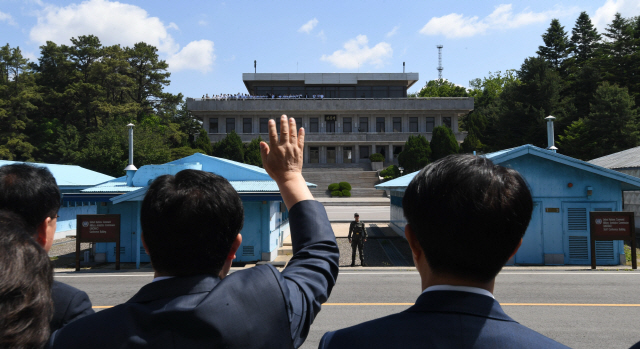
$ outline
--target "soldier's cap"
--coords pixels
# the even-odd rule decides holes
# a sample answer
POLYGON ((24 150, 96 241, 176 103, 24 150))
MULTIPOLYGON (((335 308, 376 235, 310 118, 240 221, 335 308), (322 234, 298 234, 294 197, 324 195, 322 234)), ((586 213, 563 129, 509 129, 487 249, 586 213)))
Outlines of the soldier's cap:
POLYGON ((356 213, 355 212, 354 217, 359 217, 359 215, 360 214, 356 213))

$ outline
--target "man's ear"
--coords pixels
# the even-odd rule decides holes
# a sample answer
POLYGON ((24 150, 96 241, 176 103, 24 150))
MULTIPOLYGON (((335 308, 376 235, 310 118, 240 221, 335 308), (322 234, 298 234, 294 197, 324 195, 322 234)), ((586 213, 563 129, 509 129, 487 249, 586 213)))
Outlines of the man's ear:
POLYGON ((515 255, 521 246, 522 244, 522 240, 523 242, 522 238, 521 238, 518 244, 515 248, 513 252, 511 254, 509 258, 510 259, 515 256, 515 255))
POLYGON ((42 223, 38 225, 36 232, 36 236, 35 234, 34 237, 37 243, 41 246, 48 252, 52 244, 55 232, 55 227, 51 229, 53 219, 51 217, 47 217, 42 223))
POLYGON ((405 235, 409 244, 413 257, 415 266, 416 264, 417 266, 419 261, 421 257, 424 258, 424 252, 419 242, 412 229, 410 223, 405 226, 405 235))
POLYGON ((147 255, 150 255, 149 250, 147 246, 145 241, 143 232, 140 232, 141 236, 141 241, 144 249, 147 255))
POLYGON ((233 242, 230 250, 228 255, 226 259, 229 260, 237 259, 236 258, 236 253, 240 246, 242 242, 242 238, 241 234, 238 234, 233 242))

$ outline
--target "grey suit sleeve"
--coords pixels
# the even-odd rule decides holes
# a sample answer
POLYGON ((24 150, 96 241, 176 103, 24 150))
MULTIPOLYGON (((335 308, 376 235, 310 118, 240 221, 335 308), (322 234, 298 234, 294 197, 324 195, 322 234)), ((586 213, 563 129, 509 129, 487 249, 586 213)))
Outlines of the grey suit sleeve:
POLYGON ((293 251, 294 255, 282 273, 285 280, 283 291, 288 302, 288 307, 293 344, 296 348, 302 345, 308 334, 309 329, 320 309, 322 303, 326 302, 337 279, 338 274, 339 252, 335 237, 323 205, 313 200, 306 200, 298 203, 291 208, 289 216, 293 251))

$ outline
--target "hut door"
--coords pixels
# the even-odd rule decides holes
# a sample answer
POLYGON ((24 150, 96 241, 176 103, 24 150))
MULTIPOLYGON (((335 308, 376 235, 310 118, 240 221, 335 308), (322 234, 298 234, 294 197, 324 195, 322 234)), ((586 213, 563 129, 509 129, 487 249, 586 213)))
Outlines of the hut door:
MULTIPOLYGON (((566 264, 577 264, 586 265, 590 264, 591 253, 589 239, 589 211, 610 211, 614 210, 616 204, 612 202, 595 203, 582 203, 566 202, 562 204, 563 218, 563 226, 565 247, 565 258, 566 264)), ((607 264, 616 264, 614 244, 612 241, 598 241, 596 244, 597 252, 596 254, 598 263, 607 264)))
POLYGON ((543 242, 542 231, 542 221, 541 206, 540 202, 534 202, 534 206, 530 223, 523 238, 522 244, 515 257, 515 263, 520 264, 544 264, 543 242))

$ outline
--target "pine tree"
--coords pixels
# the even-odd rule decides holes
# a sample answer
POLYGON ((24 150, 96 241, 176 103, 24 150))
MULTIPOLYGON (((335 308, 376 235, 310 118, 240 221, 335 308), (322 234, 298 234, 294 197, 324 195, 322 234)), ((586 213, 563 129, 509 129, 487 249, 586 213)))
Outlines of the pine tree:
POLYGON ((212 155, 213 151, 213 148, 211 144, 211 140, 209 139, 207 131, 203 128, 201 128, 197 138, 196 139, 194 143, 194 145, 196 149, 200 149, 206 153, 208 155, 212 155))
POLYGON ((259 136, 258 138, 254 139, 249 143, 247 145, 245 149, 244 156, 244 163, 256 166, 262 167, 262 161, 260 151, 260 143, 264 140, 259 136))
POLYGON ((401 153, 398 155, 398 162, 400 166, 404 168, 404 173, 410 173, 421 169, 428 164, 431 156, 431 149, 428 140, 422 135, 413 136, 411 135, 406 142, 401 153))
POLYGON ((594 57, 600 41, 601 37, 592 23, 590 18, 586 12, 581 12, 572 30, 571 43, 571 51, 574 55, 575 63, 581 66, 590 59, 594 57))
POLYGON ((241 139, 234 130, 224 138, 220 141, 214 144, 212 152, 213 156, 219 157, 231 160, 242 163, 244 162, 244 147, 241 139))
POLYGON ((442 125, 434 128, 432 135, 431 146, 433 162, 437 160, 451 154, 455 154, 459 152, 459 145, 451 129, 446 126, 442 125))
POLYGON ((560 23, 558 19, 552 19, 550 26, 542 36, 545 46, 539 46, 537 53, 543 58, 551 63, 555 70, 562 71, 564 61, 568 55, 570 44, 566 33, 563 26, 560 23))

